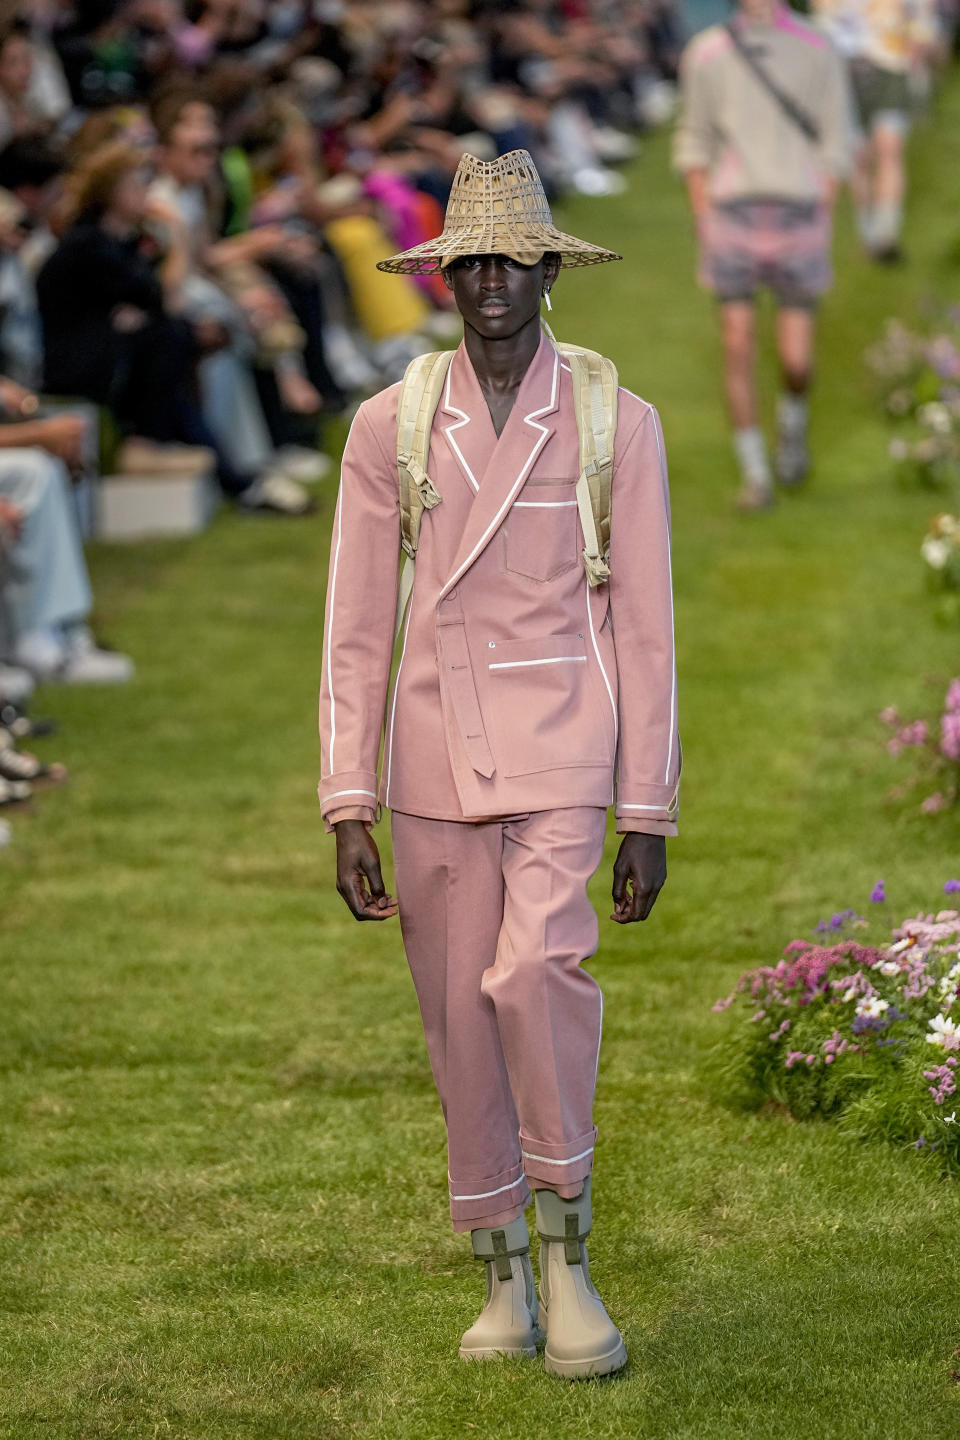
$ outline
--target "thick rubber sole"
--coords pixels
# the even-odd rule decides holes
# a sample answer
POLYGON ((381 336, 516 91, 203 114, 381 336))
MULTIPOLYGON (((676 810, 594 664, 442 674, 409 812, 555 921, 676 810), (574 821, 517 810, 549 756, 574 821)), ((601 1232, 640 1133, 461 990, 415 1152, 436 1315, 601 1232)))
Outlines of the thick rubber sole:
POLYGON ((605 1354, 574 1360, 559 1360, 552 1356, 548 1344, 544 1354, 544 1367, 546 1372, 571 1381, 591 1379, 611 1375, 621 1370, 627 1363, 627 1351, 621 1338, 615 1347, 605 1354))
POLYGON ((460 1348, 458 1353, 461 1360, 471 1362, 479 1362, 506 1357, 535 1359, 537 1355, 537 1346, 534 1342, 524 1346, 493 1347, 471 1350, 460 1348))

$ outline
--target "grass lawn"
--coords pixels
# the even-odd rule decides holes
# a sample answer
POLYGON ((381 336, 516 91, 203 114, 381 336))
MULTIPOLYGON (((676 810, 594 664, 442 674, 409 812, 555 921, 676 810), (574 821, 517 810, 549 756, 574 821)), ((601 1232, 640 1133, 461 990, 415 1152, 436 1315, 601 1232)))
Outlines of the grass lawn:
MULTIPOLYGON (((671 460, 685 768, 683 836, 670 846, 671 880, 648 924, 625 931, 605 922, 594 970, 608 997, 598 1100, 595 1273, 632 1356, 618 1381, 569 1387, 532 1364, 460 1365, 455 1344, 476 1313, 482 1273, 447 1223, 443 1130, 396 926, 356 926, 333 890, 333 853, 316 809, 315 711, 331 496, 307 524, 224 516, 195 541, 95 549, 99 629, 138 660, 138 681, 120 693, 46 693, 63 733, 43 750, 68 762, 74 779, 15 823, 15 846, 0 858, 3 949, 0 1004, 0 1435, 20 1440, 383 1437, 642 1437, 646 1440, 939 1440, 960 1433, 960 1293, 956 1281, 960 1194, 911 1153, 853 1145, 825 1126, 729 1109, 711 1081, 710 1050, 733 1026, 709 1008, 747 965, 775 958, 785 942, 837 908, 862 905, 881 876, 896 912, 936 907, 943 881, 960 871, 958 820, 884 798, 901 771, 885 754, 876 712, 891 702, 913 714, 932 707, 958 663, 958 636, 935 625, 917 550, 936 498, 896 486, 860 354, 892 312, 908 317, 927 296, 956 300, 960 222, 960 87, 955 78, 915 140, 908 267, 869 270, 856 252, 848 212, 841 213, 837 287, 824 306, 812 484, 766 516, 736 517, 712 303, 692 287, 693 249, 681 188, 668 174, 666 136, 648 142, 627 198, 563 206, 563 227, 624 251, 628 263, 561 277, 553 328, 615 356, 626 384, 660 406, 671 460)), ((594 882, 600 912, 609 910, 609 864, 594 882)))

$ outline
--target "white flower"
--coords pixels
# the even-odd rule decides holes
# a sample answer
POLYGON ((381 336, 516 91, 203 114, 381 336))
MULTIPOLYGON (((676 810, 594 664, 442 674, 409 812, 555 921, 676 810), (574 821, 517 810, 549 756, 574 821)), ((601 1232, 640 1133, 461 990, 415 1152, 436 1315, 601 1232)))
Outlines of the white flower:
POLYGON ((901 966, 895 961, 887 961, 879 966, 880 971, 884 976, 891 977, 899 975, 901 966))
POLYGON ((843 1001, 848 1002, 855 999, 857 991, 855 987, 851 985, 845 992, 843 996, 843 1001))
POLYGON ((949 409, 941 402, 931 402, 920 407, 918 419, 925 425, 936 433, 943 434, 951 433, 951 417, 949 409))
POLYGON ((947 1124, 951 1124, 956 1122, 956 1110, 948 1116, 942 1116, 943 1123, 947 1124))
POLYGON ((924 559, 933 570, 943 570, 948 562, 950 547, 945 541, 932 536, 927 536, 922 543, 921 552, 924 559))
POLYGON ((940 1014, 930 1020, 930 1032, 926 1037, 928 1042, 935 1045, 944 1046, 947 1039, 957 1035, 958 1029, 956 1022, 947 1016, 940 1014))
POLYGON ((861 1000, 856 1007, 856 1016, 874 1019, 880 1018, 889 1008, 889 1003, 878 996, 872 995, 861 1000))

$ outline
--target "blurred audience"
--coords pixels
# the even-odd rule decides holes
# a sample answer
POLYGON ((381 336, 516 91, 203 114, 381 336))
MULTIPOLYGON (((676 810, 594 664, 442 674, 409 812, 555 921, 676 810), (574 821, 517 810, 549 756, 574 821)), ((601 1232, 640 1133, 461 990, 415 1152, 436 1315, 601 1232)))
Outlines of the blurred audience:
POLYGON ((385 276, 374 263, 437 232, 458 158, 465 149, 489 157, 519 145, 530 148, 552 193, 613 194, 625 185, 617 165, 637 152, 640 133, 671 114, 682 34, 673 0, 184 0, 0 0, 0 806, 24 800, 32 786, 64 777, 17 747, 45 727, 25 710, 36 681, 117 682, 133 675, 130 660, 95 643, 88 627, 92 596, 83 554, 83 486, 103 460, 114 474, 215 471, 225 495, 239 508, 302 515, 314 507, 309 486, 332 468, 322 446, 323 425, 372 391, 398 379, 413 356, 458 333, 448 293, 435 277, 385 276))

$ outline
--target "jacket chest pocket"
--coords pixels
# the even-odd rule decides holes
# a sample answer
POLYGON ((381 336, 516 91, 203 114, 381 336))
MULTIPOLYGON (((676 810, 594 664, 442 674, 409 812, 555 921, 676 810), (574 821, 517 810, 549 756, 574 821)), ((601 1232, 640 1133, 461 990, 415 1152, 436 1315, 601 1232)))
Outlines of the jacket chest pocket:
POLYGON ((540 582, 549 581, 570 570, 578 563, 580 546, 575 481, 561 484, 526 486, 511 508, 503 527, 506 571, 540 582))

